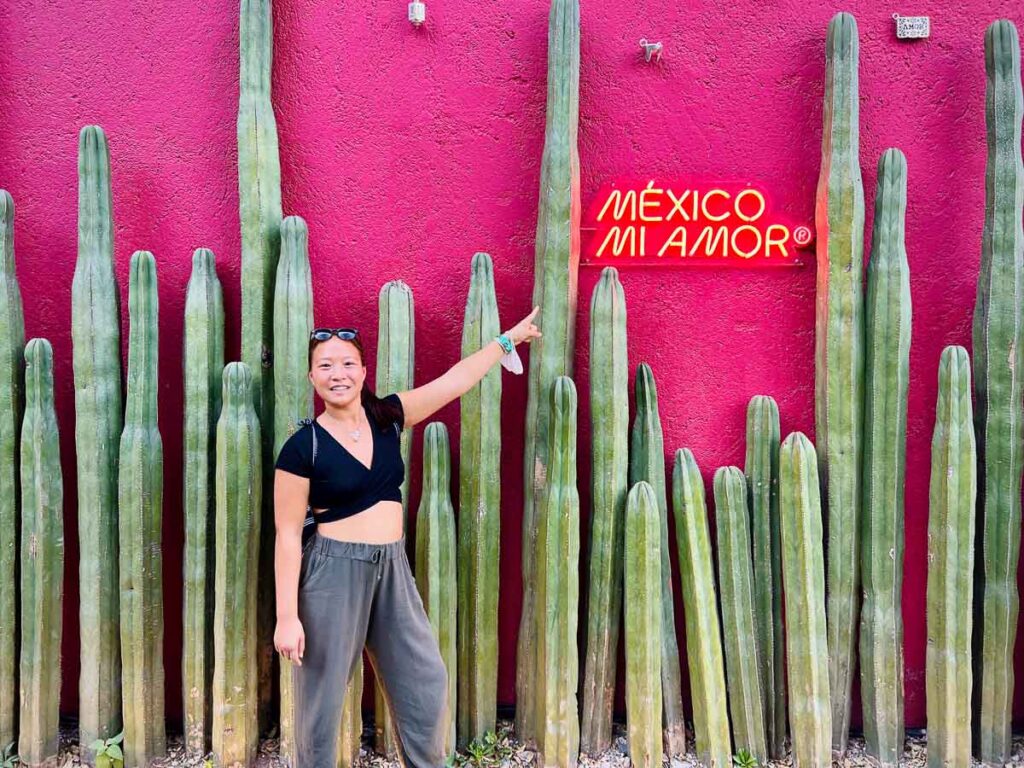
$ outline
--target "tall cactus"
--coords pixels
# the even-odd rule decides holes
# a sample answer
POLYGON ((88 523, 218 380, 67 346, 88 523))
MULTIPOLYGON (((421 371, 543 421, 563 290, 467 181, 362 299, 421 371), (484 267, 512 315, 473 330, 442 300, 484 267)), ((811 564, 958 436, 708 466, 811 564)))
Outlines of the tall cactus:
POLYGON ((902 591, 904 539, 904 486, 911 310, 909 275, 904 239, 907 170, 905 157, 898 149, 888 149, 880 159, 866 301, 866 377, 862 539, 861 543, 864 603, 861 616, 860 659, 864 730, 869 753, 885 765, 898 765, 903 753, 904 732, 902 591))
POLYGON ((794 763, 798 768, 827 768, 832 765, 831 736, 832 730, 828 667, 829 650, 826 633, 824 570, 822 551, 823 537, 818 470, 814 447, 803 433, 793 432, 783 441, 780 451, 780 509, 785 601, 790 728, 794 763))
POLYGON ((755 617, 755 598, 748 513, 746 480, 741 470, 735 467, 722 467, 715 472, 714 485, 722 616, 725 640, 730 709, 736 749, 747 749, 761 764, 767 760, 767 745, 760 658, 755 617))
POLYGON ((252 403, 255 380, 246 364, 235 362, 227 365, 223 372, 223 408, 217 424, 216 449, 216 541, 231 544, 217 547, 216 559, 214 643, 216 660, 213 687, 213 751, 217 764, 223 766, 248 766, 253 764, 258 746, 258 664, 255 652, 258 638, 253 629, 258 616, 256 571, 261 523, 261 429, 252 403))
POLYGON ((975 418, 980 465, 979 488, 984 558, 979 571, 981 584, 979 753, 984 762, 1001 764, 1008 761, 1011 749, 1011 709, 1014 685, 1013 658, 1019 611, 1017 576, 1021 530, 1021 476, 1024 457, 1022 439, 1022 389, 1024 294, 1024 168, 1021 151, 1022 119, 1024 112, 1018 32, 1010 20, 999 20, 990 25, 985 34, 987 144, 986 199, 981 262, 973 326, 974 374, 977 407, 975 418))
MULTIPOLYGON (((360 657, 356 662, 352 675, 348 682, 343 703, 341 724, 338 736, 337 752, 338 758, 338 768, 353 768, 359 756, 363 729, 362 714, 362 702, 364 686, 363 661, 360 657)), ((295 767, 294 757, 290 765, 295 767)))
POLYGON ((22 611, 20 661, 21 684, 18 749, 22 764, 29 767, 56 765, 59 745, 58 728, 61 680, 62 592, 64 570, 63 489, 58 433, 53 394, 53 353, 49 341, 37 338, 29 341, 24 350, 26 407, 20 442, 22 509, 21 550, 22 556, 21 579, 22 611))
POLYGON ((589 587, 585 669, 582 696, 581 750, 595 756, 610 748, 620 618, 622 609, 623 521, 628 479, 629 423, 626 311, 624 293, 615 268, 606 266, 591 298, 590 352, 591 428, 592 441, 589 587))
MULTIPOLYGON (((111 738, 122 729, 121 670, 118 557, 118 454, 123 422, 122 376, 119 295, 114 273, 112 200, 109 155, 106 138, 99 126, 84 126, 79 133, 78 172, 78 253, 72 285, 71 320, 75 398, 75 433, 77 476, 77 514, 80 558, 78 567, 80 644, 79 709, 80 744, 90 745, 98 738, 111 738)), ((92 763, 94 757, 88 749, 82 749, 82 760, 92 763)))
POLYGON ((662 590, 661 667, 663 703, 662 709, 665 751, 670 757, 685 754, 685 726, 682 701, 679 648, 676 636, 668 532, 668 515, 663 438, 655 382, 651 368, 645 363, 641 363, 637 370, 635 385, 636 414, 631 436, 629 464, 629 482, 631 486, 642 480, 648 482, 654 491, 659 509, 662 545, 660 549, 662 590))
POLYGON ((421 500, 417 515, 415 553, 416 583, 448 673, 448 719, 445 754, 450 757, 455 753, 456 724, 454 714, 457 707, 456 691, 456 548, 454 508, 450 496, 450 452, 447 431, 443 422, 433 422, 427 425, 424 434, 423 485, 421 500))
POLYGON ((662 760, 661 706, 661 665, 660 626, 662 621, 660 552, 661 544, 658 502, 654 491, 646 481, 640 481, 629 490, 624 518, 624 584, 630 599, 626 602, 625 619, 626 699, 630 764, 636 768, 660 768, 662 760))
POLYGON ((522 549, 523 601, 518 637, 516 684, 516 731, 526 741, 539 736, 544 724, 533 719, 540 681, 534 679, 535 605, 538 519, 549 473, 548 434, 552 418, 549 408, 549 394, 556 377, 573 374, 581 209, 578 145, 579 81, 579 0, 552 0, 548 28, 548 57, 545 141, 541 165, 534 275, 533 304, 541 308, 538 322, 545 334, 532 345, 528 375, 528 390, 525 428, 523 528, 522 549))
POLYGON ((192 756, 207 754, 212 724, 213 629, 214 607, 209 585, 215 574, 215 457, 216 425, 221 406, 221 379, 224 363, 224 311, 221 285, 216 274, 214 255, 209 249, 199 248, 194 252, 192 273, 186 292, 183 351, 184 385, 184 469, 183 492, 185 527, 182 689, 186 751, 192 756))
POLYGON ((579 589, 579 500, 576 482, 577 395, 574 383, 567 376, 556 378, 550 391, 549 472, 538 522, 538 557, 536 563, 536 612, 538 617, 535 660, 538 685, 538 699, 535 705, 536 723, 541 729, 537 735, 539 750, 538 767, 573 768, 577 763, 579 748, 579 724, 577 698, 579 656, 577 649, 579 589))
POLYGON ((939 370, 939 387, 933 438, 929 506, 928 552, 926 692, 927 706, 928 762, 931 767, 966 766, 971 763, 971 708, 972 686, 971 647, 972 642, 974 550, 978 466, 971 404, 970 363, 966 349, 951 345, 943 350, 939 370))
POLYGON ((775 400, 769 396, 757 395, 750 400, 747 411, 745 473, 749 489, 755 605, 755 618, 766 727, 768 752, 773 759, 781 759, 785 752, 786 720, 786 697, 785 693, 781 547, 778 511, 778 486, 780 431, 779 411, 775 400))
MULTIPOLYGON (((501 373, 495 368, 460 398, 460 435, 458 545, 458 655, 457 728, 459 745, 463 746, 495 730, 497 693, 500 500, 500 484, 493 480, 500 475, 501 426, 501 373)), ((489 343, 500 331, 491 258, 484 252, 473 256, 462 338, 462 356, 466 357, 489 343)))
MULTIPOLYGON (((308 231, 305 221, 296 215, 283 219, 281 227, 281 252, 276 275, 273 315, 274 329, 274 419, 273 452, 276 457, 287 439, 294 433, 300 420, 313 417, 313 391, 308 378, 308 354, 309 336, 313 326, 313 300, 311 274, 308 253, 308 231)), ((297 764, 294 736, 294 702, 292 684, 292 663, 280 656, 280 753, 291 767, 297 764)))
POLYGON ((833 748, 841 754, 845 751, 849 729, 856 634, 859 605, 859 519, 861 507, 863 396, 863 301, 862 274, 864 205, 859 156, 858 34, 855 19, 847 13, 838 13, 829 24, 826 46, 826 73, 822 157, 816 204, 817 252, 816 383, 815 413, 818 459, 828 524, 828 597, 827 612, 833 748))
POLYGON ((125 767, 144 767, 166 753, 164 706, 162 551, 161 534, 163 479, 162 441, 157 422, 158 350, 158 298, 156 266, 152 253, 139 250, 133 254, 130 267, 129 300, 130 331, 129 336, 125 423, 121 438, 118 483, 120 615, 123 691, 125 767))
POLYGON ((17 539, 19 484, 18 464, 20 435, 24 405, 24 322, 21 296, 15 270, 14 251, 14 203, 8 191, 0 189, 0 745, 6 746, 14 740, 17 702, 18 591, 18 546, 17 539))
POLYGON ((710 537, 703 481, 698 467, 690 449, 676 451, 673 472, 673 502, 685 616, 687 656, 693 705, 696 752, 702 763, 709 768, 732 768, 732 755, 728 716, 726 708, 726 687, 710 537))

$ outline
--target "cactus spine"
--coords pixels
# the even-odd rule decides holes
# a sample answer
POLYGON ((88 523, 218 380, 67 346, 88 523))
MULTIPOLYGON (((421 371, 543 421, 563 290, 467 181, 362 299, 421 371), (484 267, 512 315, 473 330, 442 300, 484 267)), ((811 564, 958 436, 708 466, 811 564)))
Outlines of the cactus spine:
POLYGON ((822 549, 823 539, 818 468, 813 444, 802 433, 793 432, 783 441, 780 451, 780 509, 787 636, 787 661, 789 688, 790 730, 795 765, 799 768, 828 768, 831 764, 831 724, 825 606, 824 567, 822 549))
POLYGON ((659 510, 655 492, 647 482, 641 480, 628 492, 625 514, 624 551, 624 571, 625 589, 631 598, 626 602, 625 619, 626 701, 630 764, 636 768, 660 768, 662 761, 661 706, 661 663, 660 628, 662 619, 660 551, 661 545, 659 510))
POLYGON ((781 547, 778 512, 778 488, 780 425, 778 406, 772 397, 759 395, 750 400, 747 411, 745 473, 749 488, 755 603, 755 616, 768 750, 772 759, 781 759, 785 752, 786 720, 786 698, 785 693, 781 547))
POLYGON ((859 606, 859 518, 861 506, 863 394, 863 313, 862 274, 864 211, 863 190, 859 162, 858 37, 855 19, 847 13, 838 13, 829 24, 826 46, 826 76, 822 157, 816 204, 817 256, 816 381, 815 415, 818 457, 828 522, 828 633, 830 690, 832 699, 832 744, 838 753, 845 753, 849 727, 856 632, 859 606))
POLYGON ((157 424, 158 351, 158 299, 156 265, 152 253, 139 250, 133 254, 130 267, 129 300, 130 322, 125 423, 120 444, 118 501, 120 569, 120 616, 122 659, 125 767, 145 766, 166 752, 164 705, 162 561, 161 534, 163 478, 162 440, 157 424))
POLYGON ((939 387, 933 438, 929 505, 928 552, 926 694, 927 703, 928 765, 936 768, 970 765, 971 760, 971 707, 972 685, 971 651, 973 614, 974 543, 978 469, 970 389, 970 362, 965 348, 950 345, 942 352, 939 370, 939 387))
MULTIPOLYGON (((313 300, 311 274, 308 256, 308 233, 305 221, 296 215, 283 219, 281 227, 281 252, 276 275, 273 315, 274 331, 274 433, 273 455, 277 456, 285 442, 295 431, 300 420, 313 417, 313 391, 308 378, 308 353, 309 335, 313 327, 313 300)), ((292 663, 280 656, 280 715, 281 753, 290 766, 296 766, 294 734, 294 704, 292 684, 292 663)))
POLYGON ((591 299, 590 361, 591 417, 592 430, 590 570, 581 741, 581 751, 593 755, 601 754, 611 746, 612 709, 614 700, 619 626, 622 608, 623 538, 624 513, 628 479, 629 423, 626 311, 624 293, 615 268, 607 267, 602 272, 591 299))
MULTIPOLYGON (((501 371, 494 369, 460 399, 461 426, 460 435, 458 546, 458 682, 457 703, 459 744, 463 746, 495 730, 497 693, 500 500, 500 484, 493 481, 500 476, 501 423, 501 371)), ((484 253, 476 253, 473 258, 462 338, 462 356, 466 357, 489 343, 500 331, 491 257, 484 253)))
POLYGON ((20 444, 22 479, 21 584, 22 606, 20 669, 21 685, 18 750, 24 766, 56 765, 58 753, 58 729, 61 676, 62 590, 64 569, 63 492, 58 430, 53 399, 52 349, 47 339, 30 340, 24 349, 26 406, 20 444))
POLYGON ((668 551, 668 515, 663 440, 655 382, 651 368, 642 362, 637 369, 635 388, 636 415, 631 436, 629 467, 629 482, 631 486, 642 480, 651 485, 658 503, 661 529, 662 612, 661 635, 662 658, 661 663, 663 705, 662 709, 665 751, 670 757, 685 754, 685 726, 683 714, 679 652, 675 629, 674 608, 671 575, 671 563, 668 551))
POLYGON ((450 496, 450 452, 447 431, 442 422, 432 422, 426 427, 424 437, 423 492, 417 516, 415 561, 416 567, 416 582, 448 673, 448 724, 445 742, 445 755, 451 757, 455 753, 456 669, 456 605, 455 526, 454 509, 450 496))
POLYGON ((193 268, 186 294, 183 349, 184 385, 184 474, 183 491, 185 526, 183 633, 184 646, 182 663, 186 751, 192 756, 206 755, 212 726, 213 622, 213 599, 208 586, 215 574, 215 447, 216 425, 221 405, 221 378, 224 362, 224 311, 221 285, 217 277, 213 252, 200 247, 193 253, 193 268))
POLYGON ((538 767, 573 768, 577 763, 579 748, 579 723, 577 697, 579 657, 577 647, 579 589, 579 501, 576 480, 577 392, 570 377, 559 376, 550 391, 549 472, 539 518, 536 596, 537 602, 536 674, 538 697, 535 707, 539 751, 538 767))
POLYGON ((726 709, 726 688, 712 556, 703 482, 693 455, 689 449, 680 449, 675 455, 673 474, 673 499, 685 618, 687 654, 694 714, 695 746, 698 757, 707 768, 731 768, 732 760, 728 715, 726 709))
POLYGON ((973 326, 977 444, 981 462, 979 490, 982 521, 981 605, 979 754, 985 763, 1004 764, 1011 753, 1011 711, 1014 683, 1013 659, 1019 608, 1017 576, 1021 532, 1022 414, 1022 366, 1024 362, 1021 333, 1024 284, 1024 232, 1021 225, 1024 206, 1024 167, 1020 148, 1024 99, 1022 95, 1020 52, 1017 30, 1009 20, 999 20, 990 25, 985 35, 987 144, 986 199, 981 262, 973 326))
MULTIPOLYGON (((77 475, 77 515, 80 559, 78 564, 80 645, 79 708, 80 745, 89 745, 99 738, 113 738, 122 728, 118 553, 118 449, 123 423, 120 303, 113 265, 113 222, 109 154, 105 135, 98 126, 84 126, 79 135, 78 170, 78 252, 72 287, 71 323, 75 396, 75 432, 77 475)), ((82 759, 92 764, 94 757, 89 749, 82 749, 82 759)))
POLYGON ((747 749, 761 764, 768 759, 760 659, 755 618, 755 600, 748 513, 746 478, 737 467, 723 467, 715 472, 714 483, 722 615, 725 639, 730 708, 736 749, 747 749))
POLYGON ((217 426, 216 449, 216 541, 230 542, 232 546, 218 546, 216 556, 214 645, 216 658, 213 686, 213 752, 218 765, 232 768, 253 765, 258 744, 258 664, 255 652, 258 638, 253 630, 257 617, 257 583, 255 578, 261 525, 261 441, 260 426, 253 404, 254 377, 245 363, 227 364, 223 372, 223 407, 217 426))
POLYGON ((898 765, 903 753, 904 732, 902 591, 904 538, 904 481, 911 314, 909 272, 904 244, 904 223, 906 207, 906 159, 898 149, 888 149, 880 159, 866 302, 866 379, 862 538, 863 605, 860 638, 860 660, 865 736, 869 753, 885 765, 898 765))
POLYGON ((15 270, 13 233, 14 223, 14 203, 8 191, 0 189, 0 745, 5 746, 14 740, 17 700, 18 592, 18 555, 17 540, 19 484, 18 467, 20 434, 24 404, 24 322, 21 296, 15 270))
POLYGON ((516 731, 524 741, 539 738, 545 724, 532 716, 541 681, 534 679, 535 640, 535 561, 538 555, 539 517, 549 473, 548 436, 552 416, 549 410, 550 389, 558 376, 573 374, 581 209, 578 145, 579 81, 579 0, 552 0, 548 28, 548 58, 545 142, 542 159, 535 256, 533 304, 541 307, 538 322, 545 334, 532 345, 528 375, 528 391, 525 429, 522 569, 523 577, 523 605, 518 637, 516 685, 516 731))

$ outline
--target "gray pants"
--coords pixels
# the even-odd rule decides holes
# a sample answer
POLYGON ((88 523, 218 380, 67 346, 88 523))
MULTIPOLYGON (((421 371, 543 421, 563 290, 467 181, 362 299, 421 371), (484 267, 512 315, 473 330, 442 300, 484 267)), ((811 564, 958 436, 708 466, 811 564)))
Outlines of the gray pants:
POLYGON ((405 539, 382 546, 334 540, 317 533, 304 548, 299 582, 298 615, 305 631, 305 649, 301 666, 293 666, 297 768, 336 768, 336 752, 345 687, 365 646, 378 679, 382 684, 392 717, 402 760, 407 768, 436 768, 444 764, 447 708, 447 673, 413 577, 405 551, 405 539))

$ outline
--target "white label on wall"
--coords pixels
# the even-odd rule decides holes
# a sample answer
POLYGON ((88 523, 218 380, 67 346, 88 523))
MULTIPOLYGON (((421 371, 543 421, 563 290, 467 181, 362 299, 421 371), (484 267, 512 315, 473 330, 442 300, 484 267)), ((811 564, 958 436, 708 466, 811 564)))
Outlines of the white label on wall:
POLYGON ((902 39, 913 39, 928 38, 930 34, 930 17, 926 16, 908 16, 902 17, 897 14, 892 14, 896 24, 896 30, 897 38, 902 39))

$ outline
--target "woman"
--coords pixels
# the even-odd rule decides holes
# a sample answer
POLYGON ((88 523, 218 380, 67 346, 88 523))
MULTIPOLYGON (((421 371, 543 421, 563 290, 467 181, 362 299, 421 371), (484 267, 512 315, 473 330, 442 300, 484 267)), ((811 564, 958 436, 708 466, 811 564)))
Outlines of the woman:
POLYGON ((351 329, 317 329, 310 335, 309 377, 326 410, 292 435, 279 452, 275 476, 275 560, 277 620, 274 647, 293 664, 297 768, 334 768, 342 705, 347 682, 365 645, 389 705, 402 758, 407 768, 435 768, 443 764, 447 694, 447 673, 416 588, 405 552, 401 485, 405 473, 398 443, 402 429, 414 426, 472 388, 516 344, 542 336, 534 323, 537 307, 521 322, 426 385, 378 399, 367 386, 364 350, 358 332, 351 329), (308 506, 312 509, 316 532, 304 547, 301 541, 308 506))

